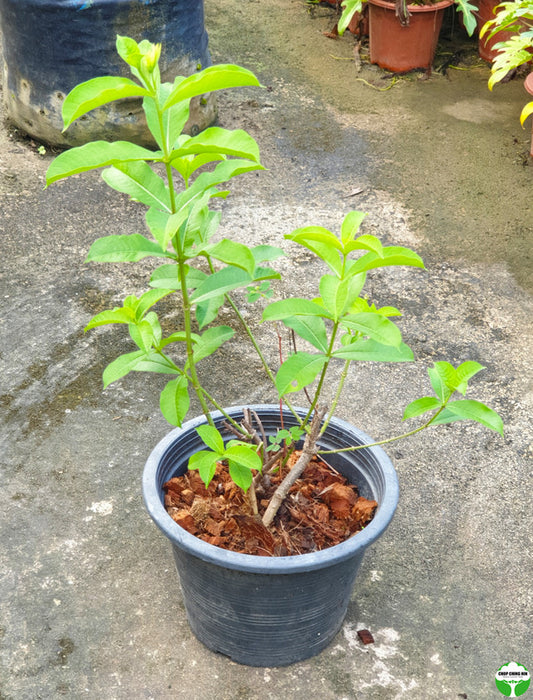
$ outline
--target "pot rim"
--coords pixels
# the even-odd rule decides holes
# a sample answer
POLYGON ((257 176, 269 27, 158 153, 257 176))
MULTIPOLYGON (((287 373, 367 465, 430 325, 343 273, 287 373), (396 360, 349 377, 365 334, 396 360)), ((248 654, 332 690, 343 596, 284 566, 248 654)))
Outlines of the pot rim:
MULTIPOLYGON (((281 557, 265 557, 235 552, 218 547, 199 539, 174 522, 165 509, 157 479, 160 462, 169 449, 182 434, 190 432, 207 421, 203 415, 187 421, 181 428, 174 428, 156 445, 147 459, 143 474, 142 487, 145 505, 150 516, 162 532, 169 538, 173 545, 207 562, 227 568, 251 573, 290 574, 322 568, 346 560, 363 551, 383 533, 392 519, 399 499, 399 487, 397 475, 391 460, 380 446, 369 447, 365 452, 370 453, 374 462, 378 465, 383 483, 383 496, 373 519, 366 528, 345 541, 334 546, 317 552, 281 557)), ((333 417, 329 427, 352 433, 360 444, 373 442, 372 438, 342 419, 333 417)), ((235 406, 225 409, 227 413, 239 412, 248 407, 259 413, 263 410, 279 410, 279 406, 274 404, 235 406)), ((211 413, 215 421, 223 416, 218 410, 211 413)), ((306 409, 295 409, 300 413, 307 415, 306 409)))
MULTIPOLYGON (((409 13, 434 12, 448 7, 454 4, 455 0, 439 0, 439 2, 425 5, 420 5, 408 4, 407 8, 409 13)), ((386 0, 366 0, 369 4, 378 6, 382 8, 394 11, 394 2, 386 0)))

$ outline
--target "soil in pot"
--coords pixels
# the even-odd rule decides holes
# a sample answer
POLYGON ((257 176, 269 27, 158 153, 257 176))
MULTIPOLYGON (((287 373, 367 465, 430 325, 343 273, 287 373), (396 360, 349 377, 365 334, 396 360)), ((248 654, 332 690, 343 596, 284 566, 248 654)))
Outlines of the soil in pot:
MULTIPOLYGON (((339 544, 359 532, 372 520, 378 502, 360 496, 356 487, 325 462, 315 457, 293 486, 270 528, 264 528, 260 517, 265 510, 272 495, 282 478, 280 474, 273 475, 268 486, 257 494, 259 517, 254 515, 249 497, 231 481, 226 464, 219 464, 214 477, 207 490, 197 471, 190 471, 181 476, 170 479, 165 485, 165 506, 172 519, 193 535, 213 545, 241 553, 263 556, 288 556, 318 551, 339 544)), ((283 474, 297 461, 298 453, 291 456, 283 474)))

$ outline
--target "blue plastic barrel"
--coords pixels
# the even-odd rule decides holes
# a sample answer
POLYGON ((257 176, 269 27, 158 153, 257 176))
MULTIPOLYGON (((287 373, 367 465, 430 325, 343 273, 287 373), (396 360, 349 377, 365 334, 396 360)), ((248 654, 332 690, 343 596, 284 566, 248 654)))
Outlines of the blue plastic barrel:
MULTIPOLYGON (((62 135, 61 105, 65 95, 76 85, 91 78, 104 75, 122 75, 130 77, 129 68, 116 54, 115 43, 117 34, 129 36, 138 41, 145 39, 163 44, 160 66, 164 79, 171 80, 177 75, 188 75, 211 64, 208 48, 208 37, 205 29, 203 0, 22 0, 0 0, 0 24, 2 32, 4 65, 3 85, 5 108, 9 119, 34 138, 55 145, 77 145, 96 138, 109 140, 124 139, 147 143, 149 139, 139 100, 124 101, 114 106, 96 110, 73 125, 62 135)), ((210 124, 216 116, 213 95, 192 104, 189 131, 195 133, 210 124)))

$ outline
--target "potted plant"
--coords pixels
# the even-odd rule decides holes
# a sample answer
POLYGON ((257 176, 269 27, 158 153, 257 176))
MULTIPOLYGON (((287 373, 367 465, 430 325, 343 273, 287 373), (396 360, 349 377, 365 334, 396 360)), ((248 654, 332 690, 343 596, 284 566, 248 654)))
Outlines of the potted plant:
POLYGON ((419 68, 430 70, 434 58, 445 9, 455 2, 469 36, 473 33, 476 27, 476 19, 474 13, 477 8, 467 0, 422 0, 409 4, 404 0, 344 0, 342 4, 343 12, 338 24, 338 33, 342 35, 350 23, 355 13, 361 12, 363 2, 369 2, 370 61, 385 69, 400 73, 419 68))
MULTIPOLYGON (((4 114, 20 129, 40 141, 58 146, 79 145, 96 138, 133 140, 138 143, 152 145, 139 100, 125 95, 122 101, 106 110, 96 110, 75 123, 65 134, 62 129, 61 109, 64 97, 76 85, 96 76, 120 74, 124 77, 129 76, 113 47, 116 33, 154 41, 164 35, 165 44, 159 68, 166 80, 176 75, 189 75, 211 64, 207 34, 204 24, 204 0, 77 0, 0 0, 0 28, 2 35, 2 60, 4 114)), ((212 123, 217 116, 214 97, 208 94, 194 99, 187 131, 195 133, 212 123)))
MULTIPOLYGON (((518 69, 531 63, 533 52, 533 0, 519 0, 511 2, 504 2, 497 6, 497 11, 494 17, 485 23, 480 32, 480 41, 491 42, 492 52, 492 57, 491 75, 488 82, 490 91, 499 82, 504 81, 518 69)), ((533 100, 525 105, 521 112, 520 119, 522 125, 533 112, 533 100)), ((525 87, 529 94, 533 94, 533 81, 530 73, 525 80, 525 87)), ((533 152, 533 139, 531 150, 533 152)))
MULTIPOLYGON (((421 257, 404 246, 383 246, 377 237, 358 232, 365 215, 356 211, 346 214, 339 235, 315 225, 299 229, 285 236, 317 256, 325 266, 315 299, 289 298, 268 302, 271 281, 280 276, 269 264, 282 254, 281 249, 263 245, 251 248, 235 240, 213 238, 221 215, 209 208, 211 198, 228 194, 217 187, 238 174, 261 169, 257 144, 247 132, 214 127, 193 138, 182 133, 190 99, 206 90, 260 84, 250 71, 231 65, 213 66, 193 76, 161 84, 158 69, 159 46, 118 36, 116 48, 131 70, 145 109, 147 122, 159 147, 154 151, 126 142, 95 142, 60 153, 47 170, 47 185, 77 173, 104 167, 103 178, 111 187, 144 204, 150 237, 139 234, 106 236, 93 242, 87 260, 98 262, 135 262, 150 255, 164 262, 151 274, 150 289, 140 296, 128 295, 121 306, 99 313, 87 324, 87 330, 114 323, 127 327, 134 349, 118 357, 103 372, 105 387, 135 370, 170 375, 159 400, 164 417, 176 427, 155 447, 147 461, 143 477, 144 500, 152 518, 172 543, 192 631, 208 646, 244 664, 271 666, 292 663, 317 653, 329 643, 343 622, 359 563, 366 548, 380 536, 392 518, 399 496, 395 470, 380 446, 401 436, 375 441, 333 414, 350 368, 354 361, 402 362, 414 359, 393 319, 401 313, 393 307, 378 308, 361 295, 367 274, 376 268, 400 265, 423 268, 421 257), (280 399, 275 405, 248 406, 243 386, 243 406, 224 408, 224 399, 212 396, 209 383, 208 360, 232 335, 235 329, 218 321, 221 307, 228 307, 247 335, 280 399), (249 304, 262 300, 262 322, 283 324, 307 349, 295 348, 274 373, 232 293, 247 288, 249 304), (180 320, 177 329, 160 320, 152 307, 168 295, 177 295, 180 320), (309 399, 307 408, 293 406, 292 395, 306 390, 309 399), (191 397, 201 408, 202 416, 187 421, 191 397), (331 366, 341 365, 338 381, 330 386, 331 366)), ((454 397, 465 393, 470 379, 483 368, 470 360, 457 367, 438 361, 428 372, 434 395, 415 400, 405 408, 405 420, 424 415, 423 423, 404 432, 404 437, 441 423, 470 418, 502 434, 502 422, 497 413, 478 401, 454 397)), ((88 110, 122 96, 123 78, 98 78, 76 87, 64 101, 65 127, 88 110)))

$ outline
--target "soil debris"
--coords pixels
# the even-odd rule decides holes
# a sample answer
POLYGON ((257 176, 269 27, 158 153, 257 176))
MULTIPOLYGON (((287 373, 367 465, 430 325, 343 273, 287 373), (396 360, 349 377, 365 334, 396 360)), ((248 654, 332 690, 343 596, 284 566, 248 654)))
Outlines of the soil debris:
MULTIPOLYGON (((211 544, 236 552, 264 556, 286 556, 318 551, 339 544, 363 529, 373 518, 377 502, 360 496, 355 486, 319 458, 314 457, 301 476, 291 488, 271 527, 267 528, 261 523, 261 516, 267 508, 270 499, 281 478, 279 474, 271 476, 258 498, 259 517, 253 514, 248 496, 234 484, 229 475, 227 465, 220 463, 207 490, 197 471, 188 471, 182 476, 173 478, 164 485, 166 510, 174 521, 193 535, 211 544)), ((285 467, 290 469, 297 459, 296 452, 285 467)))

